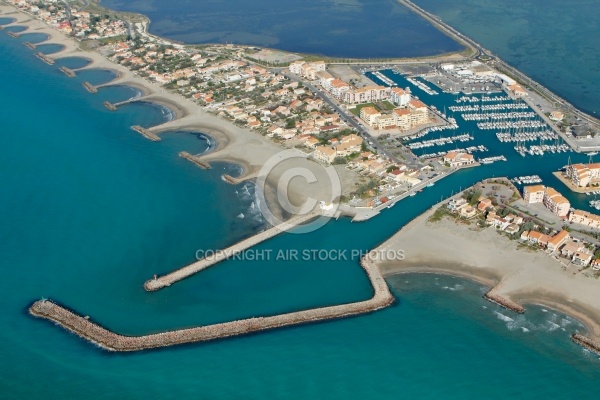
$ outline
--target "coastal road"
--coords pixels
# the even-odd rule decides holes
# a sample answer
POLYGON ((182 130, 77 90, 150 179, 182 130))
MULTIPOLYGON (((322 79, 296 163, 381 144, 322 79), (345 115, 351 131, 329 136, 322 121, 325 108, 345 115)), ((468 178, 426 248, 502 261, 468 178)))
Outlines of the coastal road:
POLYGON ((391 153, 382 145, 360 124, 355 120, 353 115, 350 115, 320 89, 313 85, 304 81, 293 75, 287 73, 280 69, 280 73, 290 79, 301 83, 310 90, 318 95, 322 99, 346 121, 351 126, 357 130, 362 137, 366 139, 372 149, 396 163, 401 163, 403 162, 391 153))

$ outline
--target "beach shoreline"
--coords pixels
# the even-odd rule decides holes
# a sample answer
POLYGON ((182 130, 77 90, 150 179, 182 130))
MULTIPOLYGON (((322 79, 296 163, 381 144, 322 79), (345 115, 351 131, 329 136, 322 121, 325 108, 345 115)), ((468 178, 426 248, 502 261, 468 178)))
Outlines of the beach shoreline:
MULTIPOLYGON (((122 106, 131 102, 148 103, 169 109, 174 115, 173 120, 148 128, 149 134, 159 136, 171 132, 184 131, 203 134, 209 136, 215 144, 209 151, 198 156, 203 162, 222 162, 234 164, 240 167, 242 173, 234 178, 236 183, 255 179, 264 164, 278 155, 284 149, 270 140, 257 133, 234 124, 208 112, 191 100, 167 90, 139 76, 134 72, 123 66, 112 62, 96 51, 82 49, 76 40, 51 27, 9 4, 3 3, 0 7, 0 15, 14 20, 5 26, 23 26, 27 28, 18 34, 34 32, 46 34, 49 38, 43 42, 64 46, 60 51, 47 55, 48 59, 55 60, 63 58, 82 58, 88 60, 88 64, 76 70, 100 69, 113 72, 116 76, 110 81, 94 86, 96 88, 112 86, 126 86, 141 91, 142 95, 136 99, 122 102, 122 106)), ((274 174, 267 177, 266 185, 282 195, 265 195, 270 209, 279 216, 286 215, 285 209, 275 200, 279 197, 289 198, 292 203, 301 204, 310 197, 329 201, 327 190, 323 185, 303 185, 293 181, 284 193, 278 187, 277 182, 281 174, 274 174)), ((322 167, 304 157, 304 160, 295 160, 293 164, 317 173, 322 167)))
POLYGON ((588 336, 596 341, 600 340, 600 301, 594 294, 599 288, 600 283, 595 279, 577 276, 561 269, 561 264, 542 250, 517 249, 514 241, 500 235, 491 227, 475 230, 468 226, 446 219, 436 222, 429 222, 428 219, 437 207, 432 208, 416 218, 378 247, 375 251, 404 250, 406 258, 402 261, 377 262, 384 277, 407 273, 421 273, 449 275, 475 281, 489 288, 488 293, 492 292, 496 295, 522 306, 534 304, 552 309, 573 317, 584 325, 588 336), (444 244, 439 243, 444 237, 444 244))

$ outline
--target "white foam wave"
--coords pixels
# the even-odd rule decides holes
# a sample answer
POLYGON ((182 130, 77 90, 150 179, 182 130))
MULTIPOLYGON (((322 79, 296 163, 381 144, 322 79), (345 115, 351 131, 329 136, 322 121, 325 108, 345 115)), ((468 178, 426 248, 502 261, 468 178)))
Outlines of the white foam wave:
POLYGON ((500 320, 507 322, 513 322, 514 320, 514 319, 503 314, 497 311, 494 311, 494 312, 500 320))

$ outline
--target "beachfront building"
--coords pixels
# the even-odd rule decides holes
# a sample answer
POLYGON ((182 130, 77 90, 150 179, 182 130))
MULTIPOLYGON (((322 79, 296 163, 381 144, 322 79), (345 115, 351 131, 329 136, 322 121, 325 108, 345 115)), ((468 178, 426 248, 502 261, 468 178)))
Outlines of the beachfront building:
POLYGON ((452 167, 461 167, 474 164, 475 162, 474 157, 470 154, 467 153, 450 151, 445 155, 443 157, 443 162, 448 164, 452 167))
POLYGON ((565 176, 569 179, 574 186, 581 187, 587 187, 591 185, 596 185, 600 184, 600 163, 596 163, 584 164, 578 163, 580 164, 572 164, 567 167, 565 172, 565 176))
POLYGON ((566 230, 561 230, 558 234, 554 235, 548 242, 548 250, 552 252, 556 251, 571 238, 566 230))
POLYGON ((399 88, 396 87, 391 89, 390 96, 390 101, 396 105, 402 107, 406 107, 411 99, 410 93, 406 90, 399 88))
POLYGON ((560 217, 566 217, 570 210, 570 203, 567 199, 554 189, 548 186, 544 194, 544 199, 543 203, 552 213, 560 217))
POLYGON ((388 99, 391 91, 389 87, 379 86, 364 86, 366 87, 349 90, 343 94, 342 99, 345 103, 352 104, 358 104, 384 100, 388 99))
POLYGON ((459 199, 454 199, 450 200, 447 207, 452 212, 459 212, 461 208, 467 207, 469 205, 467 201, 463 198, 457 198, 459 199))
POLYGON ((546 248, 551 237, 548 235, 535 231, 526 231, 521 234, 521 239, 526 241, 531 244, 535 245, 539 245, 541 247, 546 248))
POLYGON ((532 185, 523 187, 523 195, 524 201, 528 204, 542 203, 544 198, 544 194, 546 189, 546 187, 542 185, 532 185))
POLYGON ((575 223, 590 227, 596 228, 600 228, 600 216, 592 214, 588 212, 580 210, 572 210, 569 214, 569 221, 575 223))
POLYGON ((334 149, 328 146, 320 145, 322 146, 317 146, 315 147, 315 151, 313 153, 313 157, 318 160, 327 163, 332 163, 335 159, 337 156, 337 151, 334 149))
POLYGON ((584 244, 580 242, 576 242, 572 240, 568 240, 560 250, 560 253, 563 257, 571 259, 578 252, 585 248, 584 244))
POLYGON ((590 263, 591 262, 593 257, 591 253, 586 249, 585 248, 580 251, 577 252, 573 255, 572 262, 576 265, 583 267, 587 267, 590 263))

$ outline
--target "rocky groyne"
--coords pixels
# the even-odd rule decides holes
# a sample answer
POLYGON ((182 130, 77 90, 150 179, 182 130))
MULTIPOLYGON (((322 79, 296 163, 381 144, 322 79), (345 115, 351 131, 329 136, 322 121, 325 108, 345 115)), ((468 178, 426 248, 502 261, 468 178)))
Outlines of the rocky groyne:
POLYGON ((189 343, 202 342, 258 332, 281 327, 310 323, 352 316, 371 312, 388 306, 393 303, 394 298, 376 265, 367 260, 363 259, 361 265, 367 274, 374 291, 373 297, 368 300, 347 304, 312 309, 266 317, 251 318, 200 327, 177 330, 154 334, 134 337, 121 335, 110 331, 68 309, 48 300, 35 301, 29 308, 30 315, 52 321, 67 330, 90 342, 110 351, 129 352, 189 343))
POLYGON ((207 162, 203 161, 196 157, 185 151, 179 152, 179 156, 190 161, 198 166, 203 169, 211 169, 211 165, 207 162))
POLYGON ((314 212, 297 216, 292 218, 287 221, 266 230, 225 249, 214 252, 211 257, 203 258, 191 264, 166 275, 149 280, 145 282, 144 287, 146 291, 156 291, 188 277, 229 258, 241 253, 245 250, 255 245, 273 237, 296 226, 300 225, 322 215, 321 212, 314 212))
POLYGON ((525 308, 518 304, 497 294, 491 290, 484 295, 485 299, 498 305, 504 308, 517 313, 522 314, 525 312, 525 308))
POLYGON ((74 78, 76 75, 76 73, 72 70, 71 69, 64 66, 63 66, 58 69, 62 72, 67 76, 71 78, 74 78))
POLYGON ((93 85, 90 83, 86 81, 82 83, 82 86, 89 92, 93 94, 94 94, 98 93, 98 89, 93 85))
POLYGON ((159 141, 162 139, 155 134, 147 129, 142 127, 143 126, 136 125, 131 127, 131 129, 139 133, 146 138, 153 141, 159 141))
POLYGON ((222 177, 222 179, 226 182, 230 184, 235 185, 239 184, 241 181, 238 179, 233 177, 228 174, 223 174, 222 177))
POLYGON ((578 344, 584 348, 597 354, 600 355, 600 342, 597 341, 587 337, 580 334, 572 334, 571 337, 572 341, 578 344))
POLYGON ((103 103, 106 108, 111 111, 116 111, 117 109, 117 107, 112 103, 108 101, 104 101, 104 103, 103 103))
POLYGON ((28 42, 23 42, 23 46, 24 45, 29 48, 33 50, 37 48, 36 47, 35 44, 28 42))
POLYGON ((7 31, 7 33, 6 31, 7 35, 13 38, 17 38, 18 36, 18 35, 11 31, 7 31))
POLYGON ((49 65, 54 65, 55 63, 55 61, 47 56, 43 53, 39 52, 36 52, 35 55, 37 57, 49 65))

